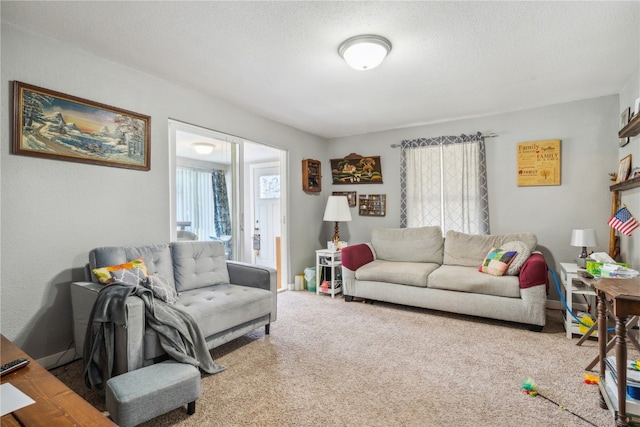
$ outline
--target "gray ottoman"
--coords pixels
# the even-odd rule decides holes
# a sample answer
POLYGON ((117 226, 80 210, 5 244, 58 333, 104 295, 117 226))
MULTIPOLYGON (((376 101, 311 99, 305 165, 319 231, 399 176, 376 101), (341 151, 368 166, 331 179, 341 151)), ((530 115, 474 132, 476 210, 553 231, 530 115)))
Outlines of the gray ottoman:
POLYGON ((192 365, 180 363, 175 361, 166 361, 122 374, 108 380, 106 384, 106 406, 114 422, 123 427, 134 426, 177 408, 188 403, 187 412, 191 416, 195 411, 195 400, 201 396, 201 378, 199 370, 192 365))

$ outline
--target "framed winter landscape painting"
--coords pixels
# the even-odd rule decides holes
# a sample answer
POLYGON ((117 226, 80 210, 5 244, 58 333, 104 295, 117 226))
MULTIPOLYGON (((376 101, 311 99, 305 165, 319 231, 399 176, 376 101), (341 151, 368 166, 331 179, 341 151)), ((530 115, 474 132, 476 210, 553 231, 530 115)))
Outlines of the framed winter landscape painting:
POLYGON ((14 80, 14 120, 12 153, 22 155, 148 171, 150 167, 150 117, 140 114, 23 83, 14 80))

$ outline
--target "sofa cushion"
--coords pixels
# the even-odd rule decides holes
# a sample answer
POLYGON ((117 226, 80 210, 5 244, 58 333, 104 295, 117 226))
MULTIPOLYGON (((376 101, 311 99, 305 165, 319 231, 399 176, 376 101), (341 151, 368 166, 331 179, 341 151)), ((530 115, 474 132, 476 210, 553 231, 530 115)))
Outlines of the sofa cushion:
POLYGON ((270 313, 272 308, 272 293, 267 290, 226 283, 189 290, 182 292, 175 307, 189 313, 196 321, 202 331, 204 336, 207 337, 241 324, 249 320, 255 319, 270 313))
POLYGON ((146 288, 151 290, 154 297, 169 304, 175 304, 178 300, 178 295, 174 286, 170 285, 167 278, 158 274, 148 276, 145 280, 143 280, 139 283, 146 288))
POLYGON ((171 253, 173 260, 173 265, 176 291, 180 292, 230 282, 226 261, 224 246, 223 242, 219 241, 181 241, 171 243, 171 253))
POLYGON ((477 268, 459 266, 443 265, 428 276, 428 288, 475 293, 507 297, 520 298, 519 278, 515 276, 505 276, 497 277, 479 272, 477 268))
POLYGON ((131 286, 138 286, 141 282, 146 280, 147 276, 144 271, 140 268, 132 268, 130 269, 121 269, 110 271, 111 279, 112 277, 113 282, 117 282, 125 284, 131 286))
POLYGON ((413 286, 422 287, 427 287, 427 276, 437 269, 441 265, 434 263, 410 262, 388 261, 377 259, 357 269, 355 276, 357 280, 373 281, 380 282, 387 282, 413 286))
POLYGON ((531 252, 528 246, 524 242, 518 241, 512 241, 502 244, 501 249, 508 251, 516 251, 517 253, 515 257, 511 262, 505 274, 510 275, 518 275, 523 265, 530 256, 531 252))
POLYGON ((372 235, 371 242, 376 254, 376 258, 389 261, 418 262, 422 262, 442 264, 443 239, 440 227, 436 226, 429 226, 427 227, 403 228, 380 228, 372 230, 372 235))
MULTIPOLYGON (((97 268, 121 264, 138 258, 142 258, 148 274, 160 274, 166 277, 171 285, 175 286, 173 271, 173 265, 168 243, 135 247, 101 247, 91 250, 89 254, 89 266, 91 270, 97 268)), ((92 281, 98 283, 97 277, 92 272, 92 281)))
POLYGON ((504 243, 514 241, 523 241, 528 247, 530 252, 534 251, 537 244, 537 239, 534 234, 525 232, 521 233, 513 233, 498 235, 480 235, 461 233, 456 231, 448 230, 444 242, 444 249, 443 264, 473 267, 478 268, 482 263, 487 253, 493 248, 500 248, 504 243))

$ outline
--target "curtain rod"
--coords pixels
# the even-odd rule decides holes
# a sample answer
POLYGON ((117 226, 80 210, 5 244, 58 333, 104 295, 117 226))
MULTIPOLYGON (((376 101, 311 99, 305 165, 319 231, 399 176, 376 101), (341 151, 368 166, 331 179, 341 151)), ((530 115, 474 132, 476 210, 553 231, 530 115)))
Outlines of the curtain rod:
MULTIPOLYGON (((491 138, 498 137, 499 135, 499 134, 491 132, 491 133, 481 135, 482 138, 491 138)), ((401 147, 401 144, 391 144, 390 147, 392 148, 396 148, 401 147)))

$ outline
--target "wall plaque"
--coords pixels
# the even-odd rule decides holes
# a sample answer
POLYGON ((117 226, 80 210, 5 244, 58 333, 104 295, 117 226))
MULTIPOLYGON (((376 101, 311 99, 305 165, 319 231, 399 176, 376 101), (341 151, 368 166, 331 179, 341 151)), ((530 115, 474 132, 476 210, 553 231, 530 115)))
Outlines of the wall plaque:
POLYGON ((544 140, 540 141, 523 142, 517 144, 517 186, 547 186, 560 185, 561 173, 561 169, 560 140, 544 140))

